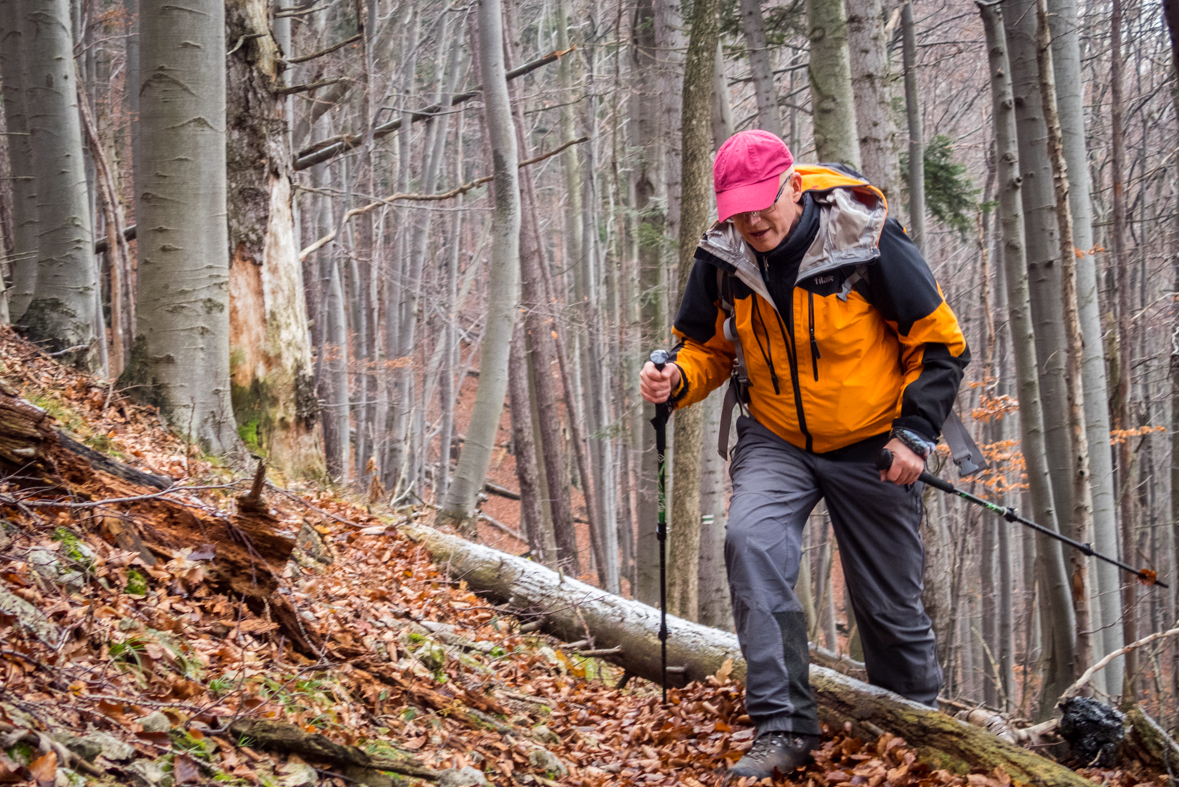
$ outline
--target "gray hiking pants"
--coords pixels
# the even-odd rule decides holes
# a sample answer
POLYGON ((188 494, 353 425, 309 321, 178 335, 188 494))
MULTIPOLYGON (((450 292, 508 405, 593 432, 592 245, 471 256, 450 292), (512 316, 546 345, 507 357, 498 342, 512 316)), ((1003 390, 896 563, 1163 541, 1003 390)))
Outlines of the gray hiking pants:
POLYGON ((821 498, 825 499, 839 547, 841 562, 864 650, 869 682, 935 708, 942 677, 931 624, 922 604, 924 549, 920 533, 921 485, 903 487, 880 481, 872 456, 835 459, 808 453, 788 443, 749 417, 738 418, 738 440, 730 466, 733 488, 726 534, 725 557, 736 629, 747 665, 746 708, 759 733, 776 730, 819 733, 815 699, 809 683, 809 659, 805 616, 794 590, 799 571, 802 533, 809 514, 821 498))

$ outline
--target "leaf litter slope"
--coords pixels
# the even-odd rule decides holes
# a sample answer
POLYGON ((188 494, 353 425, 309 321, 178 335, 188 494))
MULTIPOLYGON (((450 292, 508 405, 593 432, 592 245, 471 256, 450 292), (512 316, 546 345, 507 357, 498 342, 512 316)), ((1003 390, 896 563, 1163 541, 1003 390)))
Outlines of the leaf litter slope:
MULTIPOLYGON (((475 771, 492 784, 651 785, 713 785, 753 741, 739 686, 722 673, 672 693, 665 710, 654 688, 637 680, 618 690, 618 670, 544 637, 523 633, 520 620, 503 614, 447 577, 418 546, 399 535, 391 518, 376 516, 330 488, 302 486, 266 497, 276 529, 300 540, 276 590, 292 605, 313 646, 297 648, 284 636, 268 605, 256 612, 216 582, 215 549, 184 549, 155 565, 102 539, 99 514, 134 519, 120 503, 96 509, 46 507, 37 503, 62 500, 62 488, 8 479, 0 484, 0 596, 29 604, 44 627, 31 626, 7 605, 0 614, 0 784, 23 780, 47 786, 68 772, 88 781, 147 784, 218 782, 233 784, 389 784, 375 769, 357 769, 309 744, 313 732, 364 756, 452 784, 472 783, 475 771), (282 723, 302 743, 284 747, 248 726, 258 719, 282 723), (79 740, 102 742, 101 753, 86 750, 79 740), (53 745, 42 732, 68 744, 69 750, 53 745)), ((137 469, 205 489, 174 493, 169 498, 210 514, 229 513, 249 479, 203 457, 163 427, 153 410, 134 404, 100 380, 65 369, 5 329, 0 334, 0 374, 5 384, 50 413, 60 428, 137 469)), ((958 775, 928 769, 901 739, 888 735, 867 743, 829 730, 814 765, 788 776, 790 784, 1009 785, 1004 773, 958 775)), ((72 488, 73 500, 104 499, 97 479, 90 489, 72 488)))

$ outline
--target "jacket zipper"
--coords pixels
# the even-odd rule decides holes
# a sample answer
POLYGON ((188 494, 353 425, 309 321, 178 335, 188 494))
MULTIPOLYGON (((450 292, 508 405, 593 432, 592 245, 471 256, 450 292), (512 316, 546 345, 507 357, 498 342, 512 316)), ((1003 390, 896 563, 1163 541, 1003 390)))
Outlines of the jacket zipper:
POLYGON ((808 291, 809 321, 810 343, 813 366, 814 381, 818 382, 819 378, 818 361, 820 357, 819 350, 815 334, 814 301, 814 297, 813 293, 808 291))
MULTIPOLYGON (((790 297, 788 302, 789 314, 789 320, 783 320, 783 316, 775 309, 776 314, 786 347, 791 371, 791 380, 799 425, 800 430, 805 438, 805 449, 809 452, 813 452, 813 439, 807 427, 802 401, 800 388, 794 326, 793 288, 791 288, 790 297)), ((767 280, 768 260, 764 256, 760 258, 763 280, 767 280)), ((768 291, 768 281, 766 283, 768 291)))

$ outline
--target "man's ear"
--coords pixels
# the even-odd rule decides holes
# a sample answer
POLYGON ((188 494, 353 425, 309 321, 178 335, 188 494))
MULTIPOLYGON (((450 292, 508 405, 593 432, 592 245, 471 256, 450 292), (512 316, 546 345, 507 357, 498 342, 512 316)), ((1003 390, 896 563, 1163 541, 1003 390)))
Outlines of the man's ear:
POLYGON ((802 189, 802 175, 796 171, 790 175, 790 183, 789 188, 792 193, 793 197, 792 201, 797 202, 801 199, 802 189))

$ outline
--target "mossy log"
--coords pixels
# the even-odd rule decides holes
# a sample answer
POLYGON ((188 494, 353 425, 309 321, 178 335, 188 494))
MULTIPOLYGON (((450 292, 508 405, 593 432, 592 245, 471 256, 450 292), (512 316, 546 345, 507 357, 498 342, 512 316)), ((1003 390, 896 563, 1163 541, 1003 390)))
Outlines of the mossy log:
POLYGON ((1179 771, 1179 743, 1156 721, 1135 705, 1126 714, 1127 729, 1121 752, 1123 761, 1131 763, 1136 761, 1150 770, 1168 773, 1179 771))
MULTIPOLYGON (((464 580, 472 591, 505 605, 522 617, 540 620, 544 630, 567 641, 587 640, 594 649, 619 649, 608 658, 635 675, 657 683, 661 674, 658 609, 623 598, 562 575, 536 563, 414 523, 401 525, 401 532, 423 546, 452 578, 464 580)), ((1053 787, 1084 787, 1090 783, 1065 767, 966 723, 830 669, 812 663, 810 679, 818 697, 821 719, 832 727, 846 729, 867 740, 888 732, 906 739, 929 765, 957 772, 1003 770, 1016 781, 1053 787)), ((668 662, 678 683, 704 679, 732 660, 732 677, 743 682, 746 667, 735 635, 668 615, 668 662)))
POLYGON ((0 478, 21 485, 43 489, 37 504, 46 505, 50 496, 65 508, 77 510, 79 503, 98 515, 86 519, 98 523, 100 535, 121 548, 140 552, 149 565, 157 559, 170 560, 182 552, 212 545, 213 556, 208 563, 210 577, 217 587, 244 599, 256 613, 267 611, 280 630, 303 654, 317 658, 322 649, 314 630, 302 624, 286 596, 276 595, 277 580, 289 560, 295 544, 294 534, 280 533, 280 525, 264 506, 242 506, 237 514, 226 517, 160 493, 175 485, 174 479, 145 473, 82 445, 54 428, 52 417, 0 383, 0 478))

